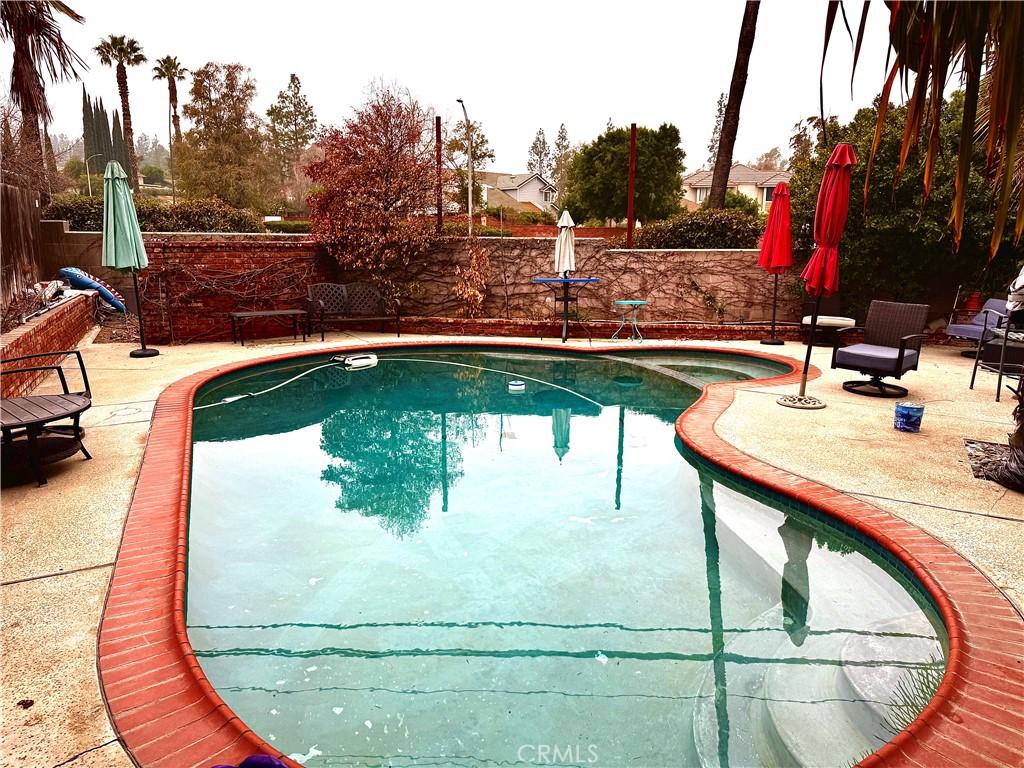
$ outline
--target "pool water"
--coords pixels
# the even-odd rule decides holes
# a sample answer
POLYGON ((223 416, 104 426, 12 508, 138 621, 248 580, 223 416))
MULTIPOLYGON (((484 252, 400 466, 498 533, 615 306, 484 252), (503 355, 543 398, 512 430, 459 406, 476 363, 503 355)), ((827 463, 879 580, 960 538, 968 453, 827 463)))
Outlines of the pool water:
POLYGON ((934 607, 902 568, 836 523, 706 465, 677 441, 672 423, 707 382, 768 377, 786 369, 755 358, 705 353, 586 355, 511 349, 411 348, 381 350, 376 368, 350 372, 321 356, 238 371, 209 383, 196 397, 189 537, 187 615, 189 637, 207 677, 234 712, 259 735, 306 766, 509 765, 686 766, 851 765, 889 739, 924 707, 943 674, 947 639, 934 607), (510 394, 510 380, 524 381, 525 393, 510 394))

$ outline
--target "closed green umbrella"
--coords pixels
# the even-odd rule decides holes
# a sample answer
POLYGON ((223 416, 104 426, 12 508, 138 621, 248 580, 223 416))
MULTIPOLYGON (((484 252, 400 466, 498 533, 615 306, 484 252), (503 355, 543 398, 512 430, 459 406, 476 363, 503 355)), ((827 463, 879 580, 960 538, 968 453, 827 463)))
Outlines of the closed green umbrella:
POLYGON ((141 348, 130 351, 130 357, 151 357, 159 354, 159 350, 146 347, 144 322, 137 276, 138 271, 147 267, 148 263, 128 176, 117 161, 112 161, 107 164, 104 175, 104 221, 102 239, 102 265, 121 271, 127 270, 131 272, 134 286, 139 319, 141 348))

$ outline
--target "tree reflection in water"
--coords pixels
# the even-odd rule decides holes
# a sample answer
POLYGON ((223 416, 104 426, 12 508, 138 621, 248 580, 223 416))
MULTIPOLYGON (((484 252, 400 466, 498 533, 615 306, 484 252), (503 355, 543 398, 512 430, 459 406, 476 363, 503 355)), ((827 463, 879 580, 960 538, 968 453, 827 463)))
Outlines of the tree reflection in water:
POLYGON ((321 474, 321 480, 340 486, 341 491, 335 506, 340 510, 375 518, 383 529, 400 538, 416 533, 428 517, 431 498, 437 491, 446 494, 448 484, 455 482, 463 476, 461 445, 478 426, 475 416, 364 407, 359 409, 337 411, 322 422, 321 449, 337 460, 326 467, 321 474))

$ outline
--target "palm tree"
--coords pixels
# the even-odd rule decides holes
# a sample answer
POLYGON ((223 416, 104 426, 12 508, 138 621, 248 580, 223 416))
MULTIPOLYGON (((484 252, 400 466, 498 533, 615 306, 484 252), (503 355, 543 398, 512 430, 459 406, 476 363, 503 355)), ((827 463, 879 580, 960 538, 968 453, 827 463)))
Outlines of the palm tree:
POLYGON ((156 61, 156 66, 153 67, 153 80, 167 80, 170 110, 172 115, 173 131, 172 145, 181 141, 180 122, 178 112, 177 81, 183 81, 189 73, 189 70, 182 66, 176 57, 170 56, 164 56, 156 61))
POLYGON ((135 39, 112 35, 105 39, 94 49, 103 65, 116 66, 116 77, 122 108, 122 125, 129 166, 126 170, 134 190, 138 192, 138 164, 135 154, 134 141, 128 95, 127 72, 126 67, 138 65, 147 60, 140 45, 135 39))
POLYGON ((77 66, 86 66, 79 55, 63 39, 56 15, 62 15, 81 24, 85 19, 62 1, 25 0, 21 2, 0 2, 0 41, 13 43, 13 62, 10 80, 10 93, 13 104, 20 110, 22 118, 21 134, 26 157, 38 158, 41 173, 43 153, 39 121, 48 124, 52 118, 45 90, 44 74, 50 81, 78 79, 77 66))
POLYGON ((740 109, 746 85, 749 62, 754 42, 759 5, 758 0, 747 0, 742 21, 736 56, 727 103, 723 117, 716 161, 707 206, 714 208, 723 208, 739 121, 740 109))

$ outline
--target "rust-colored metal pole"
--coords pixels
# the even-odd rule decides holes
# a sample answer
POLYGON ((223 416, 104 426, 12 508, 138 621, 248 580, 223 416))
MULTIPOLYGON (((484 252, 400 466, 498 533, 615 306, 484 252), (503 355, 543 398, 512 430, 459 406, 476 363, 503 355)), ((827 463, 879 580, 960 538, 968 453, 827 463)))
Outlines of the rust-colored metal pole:
POLYGON ((636 164, 636 153, 637 127, 635 123, 631 123, 630 132, 629 164, 628 177, 627 206, 627 248, 632 248, 635 222, 634 217, 635 168, 636 164))
POLYGON ((440 235, 442 233, 443 223, 442 185, 442 147, 441 118, 439 115, 435 117, 435 140, 436 170, 436 234, 440 235))

